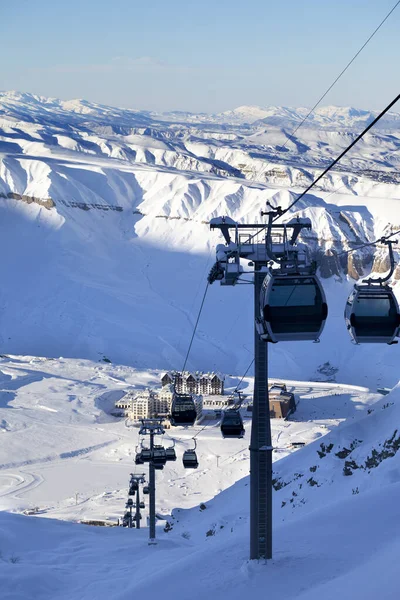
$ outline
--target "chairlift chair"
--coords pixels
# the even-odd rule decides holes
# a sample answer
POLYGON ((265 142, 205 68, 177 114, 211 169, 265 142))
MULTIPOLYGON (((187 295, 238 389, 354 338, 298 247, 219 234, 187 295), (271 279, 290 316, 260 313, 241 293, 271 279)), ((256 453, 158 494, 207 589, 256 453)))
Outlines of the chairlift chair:
POLYGON ((175 450, 173 447, 169 447, 171 448, 166 448, 166 457, 167 461, 176 461, 177 458, 175 450))
POLYGON ((142 509, 146 508, 145 507, 145 504, 142 500, 139 504, 139 508, 142 509))
POLYGON ((141 449, 140 446, 136 446, 135 451, 136 451, 135 460, 135 464, 140 465, 141 463, 142 465, 144 461, 143 461, 141 453, 141 449))
POLYGON ((196 407, 192 395, 188 394, 176 394, 172 404, 171 410, 170 421, 173 426, 193 426, 196 420, 197 416, 196 407))
POLYGON ((183 456, 182 461, 183 459, 183 466, 186 468, 196 468, 199 466, 196 451, 197 443, 196 445, 196 441, 194 438, 195 445, 196 446, 192 449, 185 450, 183 456))
POLYGON ((150 493, 149 486, 144 486, 143 489, 143 494, 148 495, 150 493))
POLYGON ((167 459, 166 456, 166 451, 164 447, 155 445, 153 451, 153 457, 152 461, 155 469, 163 469, 167 459))
POLYGON ((143 462, 150 462, 152 453, 150 449, 148 448, 142 448, 141 453, 141 458, 143 462))
POLYGON ((129 495, 135 495, 135 494, 138 489, 139 485, 138 486, 138 481, 134 479, 132 479, 130 480, 129 491, 129 495))
POLYGON ((295 273, 291 272, 283 273, 279 270, 270 270, 265 277, 260 294, 260 308, 261 312, 258 329, 261 336, 265 341, 273 342, 286 341, 300 341, 305 340, 318 341, 326 322, 328 311, 325 294, 321 284, 310 268, 308 273, 295 273))
POLYGON ((220 428, 223 438, 243 438, 245 431, 242 418, 239 410, 229 409, 231 410, 225 410, 223 414, 220 428))
POLYGON ((356 284, 347 301, 345 309, 345 318, 346 326, 353 341, 358 344, 363 343, 386 343, 390 345, 397 343, 394 338, 400 336, 400 312, 398 302, 391 287, 386 283, 391 277, 394 271, 395 264, 392 246, 394 241, 385 240, 384 243, 389 246, 390 271, 386 277, 377 279, 371 278, 364 280, 360 286, 356 284))
POLYGON ((139 465, 144 464, 144 461, 142 457, 142 453, 140 452, 136 454, 135 459, 135 464, 139 465))
POLYGON ((166 460, 169 461, 176 461, 177 458, 175 448, 175 442, 173 439, 173 444, 172 446, 165 449, 166 455, 166 460))
POLYGON ((347 301, 345 311, 345 318, 346 326, 353 341, 358 344, 363 343, 384 343, 391 344, 396 343, 394 338, 399 336, 400 328, 400 315, 398 302, 390 286, 378 285, 356 285, 354 289, 351 293, 347 301))

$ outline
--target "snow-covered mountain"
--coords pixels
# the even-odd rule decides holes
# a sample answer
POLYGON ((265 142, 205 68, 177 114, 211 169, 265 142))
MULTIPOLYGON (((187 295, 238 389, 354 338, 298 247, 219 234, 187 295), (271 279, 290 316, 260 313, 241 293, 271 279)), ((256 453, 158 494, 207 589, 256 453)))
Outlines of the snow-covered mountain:
MULTIPOLYGON (((291 421, 272 420, 274 470, 274 559, 267 565, 248 561, 250 411, 242 408, 246 432, 245 439, 221 439, 218 421, 170 431, 179 459, 157 474, 158 546, 148 546, 145 519, 141 531, 57 522, 93 519, 115 520, 123 514, 138 433, 109 415, 109 409, 128 390, 157 385, 161 369, 182 367, 219 237, 209 229, 209 219, 225 214, 240 222, 258 221, 267 201, 285 208, 322 168, 346 146, 373 113, 330 107, 319 110, 306 126, 291 134, 307 109, 241 107, 234 115, 157 114, 97 105, 80 100, 71 102, 7 92, 0 97, 0 282, 0 575, 2 600, 126 599, 149 593, 149 582, 165 600, 266 598, 292 600, 398 598, 399 504, 399 386, 382 399, 376 386, 396 386, 400 353, 397 346, 352 346, 343 322, 343 306, 356 278, 372 270, 383 273, 387 268, 385 249, 368 247, 336 262, 331 255, 400 228, 398 181, 400 134, 397 115, 370 135, 292 211, 312 219, 313 231, 306 237, 320 270, 329 303, 329 318, 320 343, 275 344, 270 350, 270 375, 284 378, 299 404, 291 421), (183 450, 192 446, 195 434, 200 467, 188 474, 180 463, 183 450), (293 442, 306 444, 299 452, 293 442)), ((190 356, 189 368, 224 370, 228 392, 238 384, 253 355, 252 287, 222 288, 216 284, 210 287, 190 356)), ((254 382, 248 375, 241 384, 251 403, 254 382)))
POLYGON ((0 92, 0 116, 17 122, 21 121, 25 123, 38 123, 45 125, 65 126, 67 128, 77 125, 83 125, 88 121, 93 124, 98 123, 102 125, 111 123, 117 126, 147 125, 151 120, 146 111, 124 109, 92 103, 79 99, 65 101, 54 98, 49 98, 32 94, 12 91, 13 92, 0 92))
MULTIPOLYGON (((351 107, 328 106, 318 107, 310 114, 310 108, 306 107, 296 108, 269 106, 265 107, 253 106, 242 106, 230 111, 226 111, 217 115, 219 119, 234 123, 262 124, 275 125, 283 127, 296 127, 307 115, 307 120, 304 124, 305 127, 332 128, 361 129, 367 125, 378 115, 379 111, 364 110, 351 107)), ((389 112, 377 125, 377 129, 400 129, 400 115, 395 112, 389 112)))
MULTIPOLYGON (((226 214, 238 221, 257 221, 267 202, 286 207, 323 166, 343 149, 356 134, 343 129, 302 128, 290 138, 282 127, 261 125, 248 129, 229 124, 158 121, 151 115, 78 101, 64 102, 24 94, 4 93, 1 100, 0 191, 2 214, 2 276, 0 344, 1 351, 37 355, 100 358, 106 355, 113 360, 142 367, 178 367, 183 360, 218 239, 208 228, 210 218, 226 214)), ((400 227, 397 166, 400 132, 392 131, 369 134, 350 156, 296 207, 297 213, 312 218, 313 232, 307 237, 314 256, 319 261, 330 303, 330 316, 321 344, 303 351, 304 344, 279 344, 272 354, 272 367, 277 375, 311 379, 320 365, 329 361, 341 370, 342 381, 356 382, 360 365, 369 365, 364 375, 370 384, 396 382, 391 365, 398 355, 397 348, 381 348, 378 361, 372 348, 354 348, 347 337, 342 318, 344 303, 355 277, 387 268, 384 249, 367 248, 337 263, 329 254, 332 247, 337 253, 400 227)), ((211 287, 191 356, 191 366, 237 372, 245 369, 252 356, 251 288, 225 289, 211 287)))

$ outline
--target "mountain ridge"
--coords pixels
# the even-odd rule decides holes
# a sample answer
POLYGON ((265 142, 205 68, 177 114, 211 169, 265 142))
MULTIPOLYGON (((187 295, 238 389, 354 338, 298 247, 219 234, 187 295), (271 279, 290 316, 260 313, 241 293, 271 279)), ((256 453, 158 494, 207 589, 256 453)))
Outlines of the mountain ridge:
MULTIPOLYGON (((43 105, 61 114, 63 112, 83 116, 96 116, 96 121, 102 116, 107 122, 111 118, 123 119, 126 124, 128 119, 132 119, 132 123, 156 122, 170 119, 174 121, 184 120, 214 123, 226 123, 234 125, 242 125, 246 123, 250 125, 298 124, 309 114, 310 108, 300 107, 244 105, 218 113, 195 113, 188 111, 174 111, 160 112, 143 109, 124 108, 102 104, 81 99, 70 99, 66 100, 18 91, 0 91, 0 114, 7 114, 7 110, 11 113, 18 114, 17 107, 24 104, 36 113, 34 108, 43 105)), ((303 126, 337 127, 354 128, 370 122, 380 111, 362 109, 349 106, 344 107, 333 105, 327 105, 315 109, 303 126)), ((393 128, 400 129, 400 113, 394 112, 389 112, 378 125, 378 129, 393 128)))

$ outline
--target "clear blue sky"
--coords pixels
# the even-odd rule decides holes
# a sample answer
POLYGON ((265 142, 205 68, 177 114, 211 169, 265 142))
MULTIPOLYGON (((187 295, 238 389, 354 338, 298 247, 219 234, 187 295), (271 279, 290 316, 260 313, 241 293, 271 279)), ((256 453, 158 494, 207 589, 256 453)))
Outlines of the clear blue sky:
MULTIPOLYGON (((0 89, 25 91, 64 99, 81 98, 112 105, 154 110, 184 110, 214 112, 231 109, 244 104, 298 106, 312 106, 395 3, 395 0, 191 0, 68 0, 20 0, 13 2, 2 0, 0 4, 0 33, 2 56, 0 67, 0 89)), ((379 109, 388 103, 400 90, 400 5, 322 104, 352 105, 362 108, 379 109)))

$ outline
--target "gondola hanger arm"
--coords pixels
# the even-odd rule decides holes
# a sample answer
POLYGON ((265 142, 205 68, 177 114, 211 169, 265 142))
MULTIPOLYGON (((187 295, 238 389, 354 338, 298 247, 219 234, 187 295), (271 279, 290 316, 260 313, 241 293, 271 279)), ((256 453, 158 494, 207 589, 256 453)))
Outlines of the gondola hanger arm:
POLYGON ((390 240, 383 238, 378 242, 380 242, 388 246, 389 253, 390 267, 389 273, 385 277, 381 278, 373 278, 371 277, 367 279, 362 280, 363 283, 367 283, 369 285, 375 283, 382 285, 384 283, 390 280, 394 272, 396 266, 394 258, 393 248, 393 244, 397 243, 397 240, 390 240))

